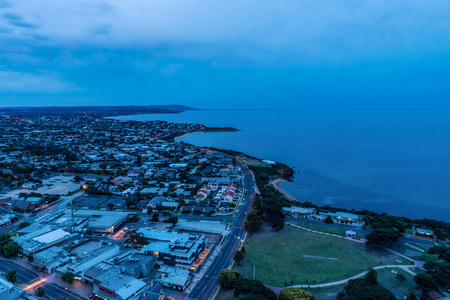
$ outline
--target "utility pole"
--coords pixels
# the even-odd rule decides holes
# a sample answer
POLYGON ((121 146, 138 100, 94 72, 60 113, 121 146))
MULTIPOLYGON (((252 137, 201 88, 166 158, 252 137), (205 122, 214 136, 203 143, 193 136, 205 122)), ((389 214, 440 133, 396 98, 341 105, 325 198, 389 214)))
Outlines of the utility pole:
POLYGON ((256 274, 256 267, 254 263, 254 268, 253 272, 254 270, 253 275, 254 278, 252 279, 256 280, 255 276, 256 274))
POLYGON ((72 225, 72 233, 76 232, 75 231, 74 218, 73 200, 72 199, 71 204, 71 209, 72 225))

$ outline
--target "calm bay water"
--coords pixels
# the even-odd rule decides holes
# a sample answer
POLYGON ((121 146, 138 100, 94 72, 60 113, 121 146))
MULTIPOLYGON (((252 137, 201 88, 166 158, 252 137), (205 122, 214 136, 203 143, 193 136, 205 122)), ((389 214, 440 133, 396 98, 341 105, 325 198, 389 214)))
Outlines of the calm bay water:
POLYGON ((432 218, 450 221, 450 110, 243 110, 202 110, 200 111, 189 111, 179 114, 161 114, 126 116, 117 117, 123 120, 160 120, 185 123, 201 123, 207 126, 231 126, 241 130, 237 132, 221 132, 193 134, 182 138, 183 141, 200 146, 209 146, 240 151, 261 158, 284 162, 296 170, 295 181, 282 183, 283 188, 302 201, 310 201, 316 204, 359 209, 365 208, 380 212, 417 218, 432 218))

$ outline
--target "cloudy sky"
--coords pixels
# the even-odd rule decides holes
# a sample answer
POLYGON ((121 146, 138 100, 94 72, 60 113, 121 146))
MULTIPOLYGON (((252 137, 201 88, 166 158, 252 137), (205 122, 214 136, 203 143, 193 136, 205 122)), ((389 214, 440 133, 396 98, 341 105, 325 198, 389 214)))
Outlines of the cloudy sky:
POLYGON ((280 0, 213 1, 185 0, 0 0, 0 106, 88 105, 165 104, 177 103, 204 108, 336 108, 385 107, 394 108, 450 108, 450 2, 446 0, 373 0, 280 0))

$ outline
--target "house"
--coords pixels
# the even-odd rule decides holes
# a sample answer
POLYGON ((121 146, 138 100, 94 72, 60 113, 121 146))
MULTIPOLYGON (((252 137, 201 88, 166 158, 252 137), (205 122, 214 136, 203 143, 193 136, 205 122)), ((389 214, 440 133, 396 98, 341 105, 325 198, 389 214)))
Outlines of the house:
POLYGON ((285 207, 281 208, 287 213, 289 213, 295 215, 310 215, 315 213, 317 211, 313 208, 306 208, 295 206, 291 206, 293 207, 285 207))
POLYGON ((425 229, 416 227, 415 230, 416 235, 420 236, 433 238, 434 237, 434 233, 433 230, 425 229))
POLYGON ((163 202, 169 202, 167 197, 161 196, 156 196, 158 197, 154 197, 151 201, 150 199, 148 206, 151 206, 152 208, 156 208, 161 206, 163 202))
POLYGON ((12 198, 5 196, 0 196, 0 207, 10 210, 12 210, 11 204, 12 206, 11 199, 12 198))
POLYGON ((139 171, 138 169, 135 169, 128 171, 127 174, 128 177, 138 177, 139 175, 139 171))

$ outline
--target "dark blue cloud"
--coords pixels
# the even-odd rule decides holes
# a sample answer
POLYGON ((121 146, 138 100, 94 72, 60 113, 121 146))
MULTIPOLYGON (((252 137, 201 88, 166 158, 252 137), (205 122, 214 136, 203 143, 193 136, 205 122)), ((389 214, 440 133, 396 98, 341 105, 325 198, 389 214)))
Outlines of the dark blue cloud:
POLYGON ((34 24, 32 24, 28 22, 25 22, 21 16, 11 13, 4 13, 2 16, 2 18, 8 22, 10 24, 14 26, 29 28, 33 28, 38 27, 34 24))
POLYGON ((127 104, 177 103, 203 107, 397 107, 449 107, 450 81, 450 28, 449 20, 450 8, 447 1, 427 2, 416 0, 393 3, 387 0, 373 1, 283 1, 275 3, 268 1, 234 1, 224 4, 195 0, 189 1, 177 0, 172 3, 153 1, 49 1, 18 0, 13 2, 0 2, 0 77, 8 80, 0 81, 0 105, 20 104, 24 105, 127 104))

